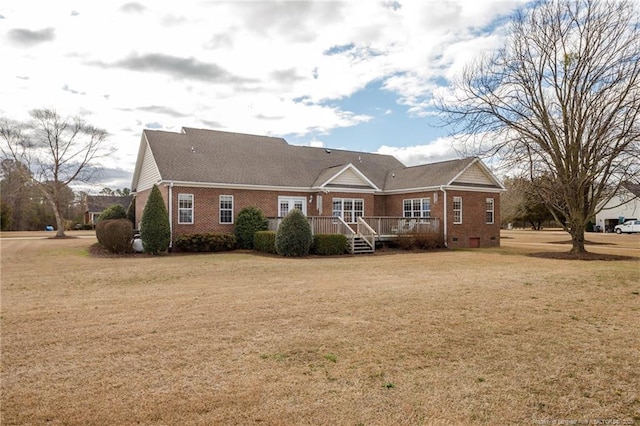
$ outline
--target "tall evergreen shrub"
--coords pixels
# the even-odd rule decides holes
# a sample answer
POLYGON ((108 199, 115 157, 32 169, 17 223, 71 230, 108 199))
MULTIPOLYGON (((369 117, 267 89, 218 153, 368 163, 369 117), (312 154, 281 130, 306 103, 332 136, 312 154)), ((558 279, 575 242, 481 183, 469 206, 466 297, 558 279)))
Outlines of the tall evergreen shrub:
POLYGON ((312 233, 310 225, 307 219, 301 211, 297 209, 293 209, 283 219, 278 229, 275 242, 277 253, 283 256, 299 257, 308 255, 313 241, 312 233))
POLYGON ((240 211, 237 217, 235 225, 235 233, 239 249, 254 249, 254 236, 256 232, 263 231, 268 229, 268 221, 263 212, 258 207, 248 207, 241 210, 240 211))
POLYGON ((146 204, 141 217, 140 233, 145 253, 158 254, 163 253, 167 251, 170 243, 171 235, 168 213, 163 198, 157 185, 154 185, 146 204))

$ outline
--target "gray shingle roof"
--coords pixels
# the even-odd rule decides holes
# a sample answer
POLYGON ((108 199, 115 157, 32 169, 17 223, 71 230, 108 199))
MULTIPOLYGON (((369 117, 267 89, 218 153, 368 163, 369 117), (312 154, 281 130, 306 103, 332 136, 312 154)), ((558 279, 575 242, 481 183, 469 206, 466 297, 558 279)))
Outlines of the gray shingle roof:
POLYGON ((432 186, 438 186, 450 184, 452 180, 475 160, 474 156, 463 159, 453 160, 410 167, 393 171, 388 174, 384 188, 387 191, 399 190, 432 186))
POLYGON ((128 208, 134 196, 121 196, 87 195, 86 200, 86 207, 88 212, 103 212, 106 208, 116 204, 118 204, 125 208, 125 210, 128 208))
POLYGON ((332 173, 351 163, 380 189, 395 190, 446 185, 476 159, 469 158, 411 167, 406 167, 393 156, 371 153, 290 145, 281 138, 200 129, 184 128, 181 133, 152 130, 144 130, 144 135, 154 156, 161 178, 166 181, 171 181, 210 184, 251 185, 302 188, 311 188, 330 178, 332 173))

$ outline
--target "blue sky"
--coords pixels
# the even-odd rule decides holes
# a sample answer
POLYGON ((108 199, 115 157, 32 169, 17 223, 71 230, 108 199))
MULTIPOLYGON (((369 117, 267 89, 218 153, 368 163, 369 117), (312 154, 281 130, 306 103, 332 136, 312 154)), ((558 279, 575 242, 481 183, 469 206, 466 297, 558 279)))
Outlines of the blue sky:
POLYGON ((167 1, 3 0, 0 4, 0 53, 4 61, 0 71, 0 116, 24 121, 32 108, 55 107, 62 115, 83 115, 87 121, 110 132, 109 143, 117 148, 117 154, 101 162, 106 172, 90 191, 97 192, 103 187, 129 187, 143 128, 178 131, 184 126, 284 137, 288 143, 392 154, 408 165, 445 160, 458 157, 447 128, 441 128, 431 104, 434 95, 447 90, 451 80, 479 53, 501 47, 509 15, 528 4, 526 0, 310 1, 167 1))

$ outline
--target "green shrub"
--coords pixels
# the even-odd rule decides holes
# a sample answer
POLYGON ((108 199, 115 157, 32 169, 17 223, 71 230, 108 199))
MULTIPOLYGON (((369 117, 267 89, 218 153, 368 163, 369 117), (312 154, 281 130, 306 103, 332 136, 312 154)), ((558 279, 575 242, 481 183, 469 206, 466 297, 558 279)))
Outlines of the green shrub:
POLYGON ((235 224, 235 233, 239 247, 243 249, 254 249, 254 234, 258 231, 268 230, 268 220, 260 209, 256 207, 248 207, 241 210, 238 214, 235 224))
POLYGON ((185 252, 216 252, 233 250, 236 246, 236 238, 234 235, 226 233, 194 233, 190 234, 184 234, 177 237, 175 241, 176 248, 185 252))
POLYGON ((168 215, 163 198, 157 185, 154 185, 152 189, 142 214, 140 228, 140 235, 145 253, 158 254, 166 252, 169 246, 171 238, 171 233, 168 215))
POLYGON ((133 237, 133 227, 131 222, 127 219, 109 219, 105 220, 101 220, 96 227, 96 235, 99 242, 106 249, 113 253, 121 254, 131 252, 131 241, 133 237))
POLYGON ((398 247, 407 250, 430 250, 444 247, 444 242, 443 238, 440 234, 432 233, 413 233, 411 234, 406 234, 398 239, 398 247))
POLYGON ((340 255, 346 253, 348 242, 346 236, 341 234, 319 234, 314 236, 312 248, 314 253, 320 255, 340 255))
POLYGON ((276 231, 259 231, 254 234, 254 239, 253 244, 255 249, 261 252, 275 254, 277 253, 275 245, 276 237, 276 231))
POLYGON ((108 207, 101 213, 97 219, 98 223, 103 220, 123 219, 127 218, 127 213, 122 205, 115 204, 108 207))
POLYGON ((307 219, 301 211, 297 209, 293 209, 283 219, 278 229, 276 236, 275 246, 278 254, 289 257, 299 257, 308 255, 313 240, 311 228, 307 219))

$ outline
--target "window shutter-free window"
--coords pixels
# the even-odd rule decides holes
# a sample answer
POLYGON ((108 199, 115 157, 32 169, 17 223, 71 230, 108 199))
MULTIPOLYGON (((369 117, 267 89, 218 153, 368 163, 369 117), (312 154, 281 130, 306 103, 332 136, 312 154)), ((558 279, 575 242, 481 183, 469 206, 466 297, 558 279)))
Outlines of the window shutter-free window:
POLYGON ((403 200, 403 217, 419 217, 426 218, 430 217, 430 198, 419 198, 417 199, 407 199, 403 200))
POLYGON ((462 197, 457 196, 453 196, 453 223, 456 224, 461 224, 462 222, 462 197))
POLYGON ((193 200, 194 198, 193 194, 178 194, 178 224, 193 224, 193 200))
POLYGON ((219 222, 222 224, 233 224, 233 196, 229 195, 220 195, 219 202, 220 209, 219 214, 219 222))
POLYGON ((486 223, 489 224, 493 224, 494 222, 494 199, 492 198, 487 198, 486 201, 486 223))
POLYGON ((339 199, 335 198, 337 199, 333 199, 333 216, 337 216, 342 217, 345 222, 350 223, 356 223, 358 217, 362 217, 364 214, 364 199, 339 199))

